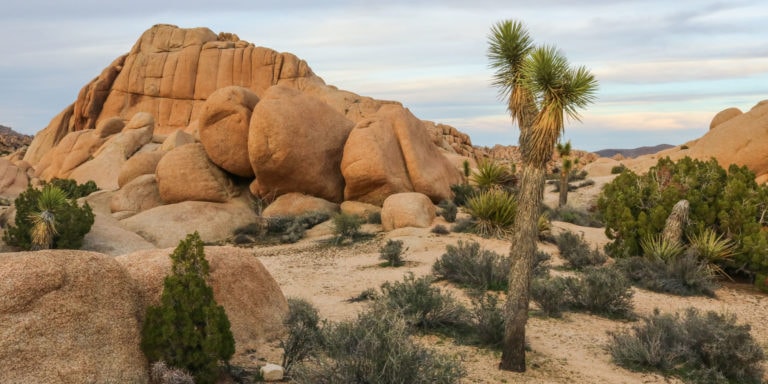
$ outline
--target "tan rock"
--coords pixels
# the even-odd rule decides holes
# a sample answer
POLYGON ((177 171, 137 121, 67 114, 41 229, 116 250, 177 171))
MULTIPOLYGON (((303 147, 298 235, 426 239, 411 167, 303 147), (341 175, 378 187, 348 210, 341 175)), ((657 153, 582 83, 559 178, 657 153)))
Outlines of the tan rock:
POLYGON ((20 193, 24 192, 29 184, 29 177, 23 165, 14 164, 9 160, 5 158, 0 158, 0 197, 11 199, 15 199, 20 193))
POLYGON ((162 142, 160 149, 167 152, 172 150, 183 145, 195 143, 196 141, 194 136, 184 131, 179 129, 166 136, 166 137, 162 142))
POLYGON ((436 202, 452 197, 450 186, 461 182, 462 175, 432 142, 427 132, 423 129, 421 121, 412 115, 408 110, 396 105, 385 105, 378 112, 375 118, 359 122, 351 133, 345 145, 341 168, 346 182, 345 191, 345 200, 355 200, 380 205, 390 194, 413 191, 423 193, 436 202))
POLYGON ((195 201, 226 202, 238 193, 232 181, 225 173, 208 159, 202 144, 197 143, 181 146, 167 153, 159 162, 156 168, 157 182, 162 200, 167 203, 176 203, 184 201, 195 201))
MULTIPOLYGON (((155 174, 144 174, 134 178, 128 183, 123 186, 120 190, 116 191, 111 200, 110 205, 111 212, 121 212, 128 211, 134 214, 165 204, 161 198, 155 174)), ((126 217, 124 213, 123 218, 126 217)))
POLYGON ((116 117, 106 119, 102 120, 96 127, 94 132, 97 137, 102 138, 106 138, 110 136, 118 133, 122 131, 125 127, 125 122, 122 118, 116 117))
POLYGON ((118 220, 109 215, 101 214, 95 214, 94 223, 90 230, 84 237, 81 250, 97 252, 112 256, 116 256, 134 252, 146 249, 155 249, 155 246, 137 234, 128 230, 121 225, 118 220))
POLYGON ((374 205, 362 202, 354 201, 345 201, 340 205, 340 209, 342 213, 351 214, 366 218, 373 214, 377 213, 381 213, 381 207, 374 205))
POLYGON ((247 197, 242 196, 231 200, 226 203, 214 203, 198 201, 187 201, 179 203, 160 206, 144 211, 120 221, 126 228, 140 235, 156 246, 161 248, 175 246, 190 233, 198 231, 202 239, 207 243, 222 241, 231 237, 235 229, 257 221, 258 217, 251 207, 247 197))
POLYGON ((47 250, 43 251, 0 254, 0 322, 4 326, 0 337, 0 361, 4 362, 0 374, 0 383, 96 383, 117 382, 146 383, 148 379, 146 371, 147 362, 140 348, 140 328, 139 317, 142 311, 133 281, 112 257, 92 252, 65 250, 47 250))
POLYGON ((435 218, 436 213, 436 209, 429 197, 421 193, 413 192, 409 193, 400 193, 391 195, 384 201, 381 212, 382 226, 385 231, 406 227, 415 227, 424 228, 429 227, 435 218))
POLYGON ((733 107, 723 110, 714 116, 710 124, 710 130, 727 121, 733 118, 742 114, 743 113, 740 109, 733 107))
MULTIPOLYGON (((205 247, 205 254, 210 266, 210 276, 209 283, 213 289, 216 302, 223 306, 231 323, 231 328, 235 341, 236 353, 240 354, 250 350, 258 350, 264 347, 265 342, 274 340, 282 331, 282 319, 287 312, 287 303, 278 285, 259 260, 249 250, 232 247, 205 247)), ((165 276, 170 273, 171 263, 169 255, 173 252, 174 248, 140 251, 115 258, 136 282, 140 292, 142 307, 159 304, 165 276)))
POLYGON ((289 193, 280 196, 274 201, 266 207, 262 213, 262 217, 293 216, 299 216, 306 213, 317 212, 325 213, 332 215, 339 212, 339 205, 323 199, 299 193, 289 193))
POLYGON ((149 174, 154 174, 156 171, 157 165, 162 157, 165 155, 165 151, 152 151, 150 152, 141 152, 137 153, 125 162, 120 169, 118 176, 118 186, 121 188, 134 179, 139 176, 149 174))
POLYGON ((253 109, 259 101, 258 96, 252 91, 246 88, 237 86, 231 86, 218 89, 212 93, 203 105, 201 115, 198 121, 198 128, 201 141, 211 161, 223 169, 236 175, 244 177, 253 177, 254 173, 248 157, 248 144, 249 126, 253 109))
POLYGON ((248 151, 251 165, 258 181, 258 196, 280 195, 291 192, 300 192, 338 203, 343 201, 344 181, 339 168, 345 140, 353 126, 352 122, 320 100, 284 86, 274 86, 266 91, 253 111, 248 140, 248 151))

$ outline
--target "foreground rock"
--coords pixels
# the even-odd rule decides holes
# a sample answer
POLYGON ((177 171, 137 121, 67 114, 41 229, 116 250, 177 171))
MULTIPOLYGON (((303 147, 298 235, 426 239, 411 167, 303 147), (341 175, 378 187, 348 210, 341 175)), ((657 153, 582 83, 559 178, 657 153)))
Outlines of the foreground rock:
POLYGON ((289 193, 279 197, 262 211, 262 217, 284 217, 289 216, 293 217, 312 212, 324 213, 330 216, 339 212, 339 205, 326 200, 298 193, 289 193))
MULTIPOLYGON (((213 287, 215 301, 223 306, 231 323, 231 329, 235 339, 236 353, 245 353, 249 350, 258 350, 265 342, 272 341, 282 333, 282 320, 288 310, 287 303, 278 285, 261 263, 252 253, 244 249, 231 247, 205 247, 205 254, 210 266, 210 275, 209 284, 213 287)), ((164 277, 170 272, 171 266, 170 256, 174 248, 141 251, 115 258, 136 282, 139 289, 142 308, 159 304, 163 286, 164 277)))
POLYGON ((407 227, 417 227, 422 228, 429 227, 435 218, 436 213, 436 209, 429 198, 424 194, 412 192, 413 193, 400 193, 389 196, 384 202, 381 212, 382 226, 385 231, 389 231, 400 228, 407 227))
POLYGON ((142 312, 132 280, 114 259, 105 255, 81 251, 57 250, 0 254, 0 324, 4 325, 0 337, 0 357, 3 367, 0 371, 0 382, 7 383, 119 383, 147 383, 147 362, 139 347, 140 326, 137 314, 142 312))

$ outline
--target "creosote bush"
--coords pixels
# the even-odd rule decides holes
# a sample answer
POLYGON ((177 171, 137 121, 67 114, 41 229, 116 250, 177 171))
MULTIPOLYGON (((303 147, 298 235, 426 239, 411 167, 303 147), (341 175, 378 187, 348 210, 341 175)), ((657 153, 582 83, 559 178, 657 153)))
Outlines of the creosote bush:
POLYGON ((336 215, 332 219, 333 227, 333 231, 336 236, 335 243, 340 244, 346 241, 350 241, 354 242, 360 235, 360 231, 361 227, 364 222, 364 219, 357 215, 342 212, 336 215))
POLYGON ((442 292, 438 287, 432 286, 433 277, 427 276, 416 278, 410 272, 404 276, 403 282, 386 282, 381 287, 381 295, 375 302, 391 311, 400 312, 404 317, 407 323, 417 328, 427 330, 444 328, 467 323, 468 311, 456 301, 450 294, 442 292))
POLYGON ((635 370, 655 370, 665 374, 678 376, 688 383, 762 383, 763 372, 760 364, 765 358, 764 351, 750 334, 750 325, 738 325, 735 315, 724 315, 711 311, 702 314, 697 309, 689 308, 682 315, 660 314, 657 309, 649 318, 644 318, 642 324, 633 326, 630 330, 611 334, 611 341, 608 348, 615 363, 624 367, 635 370))
POLYGON ((478 345, 494 348, 499 348, 503 340, 505 320, 503 308, 503 303, 498 294, 490 293, 485 293, 470 296, 473 306, 471 314, 472 320, 471 329, 473 329, 474 336, 478 345))
POLYGON ((608 257, 598 250, 600 249, 590 249, 589 245, 584 238, 569 231, 565 231, 556 237, 556 243, 561 255, 573 269, 581 269, 590 266, 595 266, 604 264, 608 257))
POLYGON ((453 201, 447 200, 443 200, 437 205, 440 209, 439 213, 447 222, 451 223, 455 222, 458 211, 457 205, 453 201))
POLYGON ((323 337, 320 325, 320 318, 317 309, 310 303, 304 299, 294 298, 289 298, 288 301, 289 312, 283 322, 287 330, 287 334, 280 342, 280 346, 283 350, 282 366, 285 370, 286 375, 289 375, 294 365, 300 363, 314 355, 319 348, 323 345, 323 337))
POLYGON ((446 245, 446 251, 433 265, 433 273, 439 278, 448 280, 474 289, 504 291, 507 286, 507 279, 511 262, 508 256, 503 256, 489 250, 481 249, 480 244, 474 241, 466 242, 459 240, 456 246, 452 245, 446 245))
POLYGON ((683 255, 666 261, 659 259, 652 259, 638 256, 616 260, 616 267, 623 272, 632 283, 640 287, 653 291, 684 296, 695 295, 701 295, 714 296, 717 286, 716 277, 705 261, 701 260, 696 256, 688 252, 683 255))
POLYGON ((633 295, 629 281, 618 271, 612 268, 602 267, 589 267, 583 270, 583 277, 559 277, 534 279, 531 288, 531 299, 540 306, 545 315, 559 318, 563 310, 572 310, 585 311, 613 318, 623 318, 630 319, 634 316, 631 299, 633 295))
POLYGON ((384 246, 380 250, 380 259, 385 260, 387 266, 394 267, 398 267, 404 265, 405 263, 402 256, 403 250, 403 240, 396 240, 388 239, 384 246))
POLYGON ((432 233, 439 235, 446 235, 450 233, 450 231, 444 226, 440 224, 436 224, 431 230, 432 233))
POLYGON ((205 282, 209 275, 209 266, 204 253, 203 243, 196 231, 182 240, 170 256, 172 261, 172 273, 165 278, 160 305, 148 307, 141 333, 141 348, 150 362, 165 361, 169 366, 186 370, 194 376, 197 383, 214 383, 218 375, 218 362, 228 360, 235 352, 235 344, 228 319, 223 307, 215 302, 212 288, 205 282))

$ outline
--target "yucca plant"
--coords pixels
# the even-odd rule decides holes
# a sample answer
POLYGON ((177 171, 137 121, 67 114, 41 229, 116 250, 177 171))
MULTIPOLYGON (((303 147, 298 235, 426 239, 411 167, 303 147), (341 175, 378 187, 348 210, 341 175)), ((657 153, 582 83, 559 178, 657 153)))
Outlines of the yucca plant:
POLYGON ((711 271, 732 280, 728 274, 720 267, 721 263, 727 262, 733 258, 736 254, 736 245, 729 239, 723 236, 722 234, 718 235, 714 230, 708 228, 700 232, 692 235, 688 237, 690 244, 689 249, 697 256, 701 259, 707 261, 709 267, 711 271))
POLYGON ((53 244, 54 238, 58 233, 56 226, 55 215, 59 209, 67 203, 67 195, 63 190, 55 186, 49 184, 44 187, 37 202, 37 210, 31 213, 29 217, 32 222, 31 234, 32 250, 48 249, 52 248, 53 244))
POLYGON ((679 242, 666 239, 659 235, 649 235, 642 239, 641 246, 646 257, 652 259, 666 261, 676 258, 684 252, 684 246, 679 242))
POLYGON ((487 237, 495 237, 502 238, 508 235, 514 222, 517 204, 514 196, 509 192, 500 188, 493 188, 478 193, 470 198, 467 202, 467 209, 472 217, 476 219, 475 227, 475 231, 482 236, 487 237))
POLYGON ((471 180, 479 189, 484 190, 490 189, 496 187, 505 187, 514 186, 515 180, 515 176, 511 172, 509 168, 497 162, 486 160, 478 164, 478 168, 471 176, 471 180))

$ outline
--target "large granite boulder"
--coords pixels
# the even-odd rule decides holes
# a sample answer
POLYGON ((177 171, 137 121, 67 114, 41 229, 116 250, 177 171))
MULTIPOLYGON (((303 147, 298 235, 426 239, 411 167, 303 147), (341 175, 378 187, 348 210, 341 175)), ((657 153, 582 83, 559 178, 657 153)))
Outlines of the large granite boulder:
MULTIPOLYGON (((274 341, 283 331, 282 321, 288 309, 286 300, 276 282, 258 259, 249 250, 233 247, 205 247, 205 254, 210 266, 210 274, 209 283, 213 289, 215 301, 223 306, 230 322, 237 354, 262 348, 266 342, 274 341)), ((115 258, 136 282, 139 292, 141 307, 145 308, 150 305, 158 305, 162 293, 164 277, 170 273, 171 265, 170 255, 175 248, 140 251, 115 258)))
POLYGON ((405 227, 412 227, 425 228, 430 226, 436 216, 436 209, 430 198, 421 193, 413 192, 401 193, 391 195, 384 201, 381 212, 382 228, 387 231, 405 227))
POLYGON ((140 315, 143 311, 133 281, 117 261, 106 255, 91 252, 67 250, 46 250, 42 251, 0 254, 0 322, 3 326, 0 335, 0 359, 3 367, 0 371, 0 382, 7 383, 147 383, 147 362, 140 348, 140 315))
POLYGON ((259 99, 255 93, 247 88, 236 86, 231 86, 218 89, 212 93, 203 105, 202 113, 198 121, 198 127, 200 139, 211 161, 223 169, 241 177, 253 177, 254 173, 248 157, 248 142, 249 128, 252 112, 259 99))
POLYGON ((251 165, 256 175, 256 183, 252 185, 252 193, 261 196, 274 196, 292 192, 299 192, 319 197, 332 202, 340 203, 344 196, 344 180, 340 171, 340 165, 345 141, 354 123, 322 101, 285 86, 275 86, 268 89, 254 109, 251 119, 248 141, 248 152, 251 165))
POLYGON ((165 155, 165 151, 155 151, 141 152, 137 153, 126 161, 121 167, 118 174, 118 186, 122 188, 131 181, 141 175, 154 174, 156 171, 157 165, 162 157, 165 155))
POLYGON ((380 206, 389 195, 405 192, 419 192, 425 194, 435 203, 451 197, 450 185, 461 183, 462 177, 460 172, 440 151, 432 142, 428 132, 423 129, 422 122, 405 109, 397 105, 385 105, 377 112, 376 117, 359 122, 350 134, 345 146, 341 167, 346 184, 344 194, 345 200, 355 200, 380 206))
POLYGON ((209 160, 202 144, 196 143, 184 145, 168 152, 158 163, 156 169, 157 183, 160 195, 163 201, 170 204, 186 201, 226 202, 238 194, 231 179, 219 168, 209 160))
POLYGON ((112 213, 120 213, 120 218, 126 218, 131 215, 151 209, 165 204, 161 197, 155 174, 144 174, 133 179, 119 190, 114 193, 110 202, 110 209, 112 213))
POLYGON ((279 197, 265 208, 262 213, 262 217, 274 217, 297 216, 308 213, 315 212, 324 213, 331 215, 339 212, 339 205, 320 198, 294 192, 279 196, 279 197))

